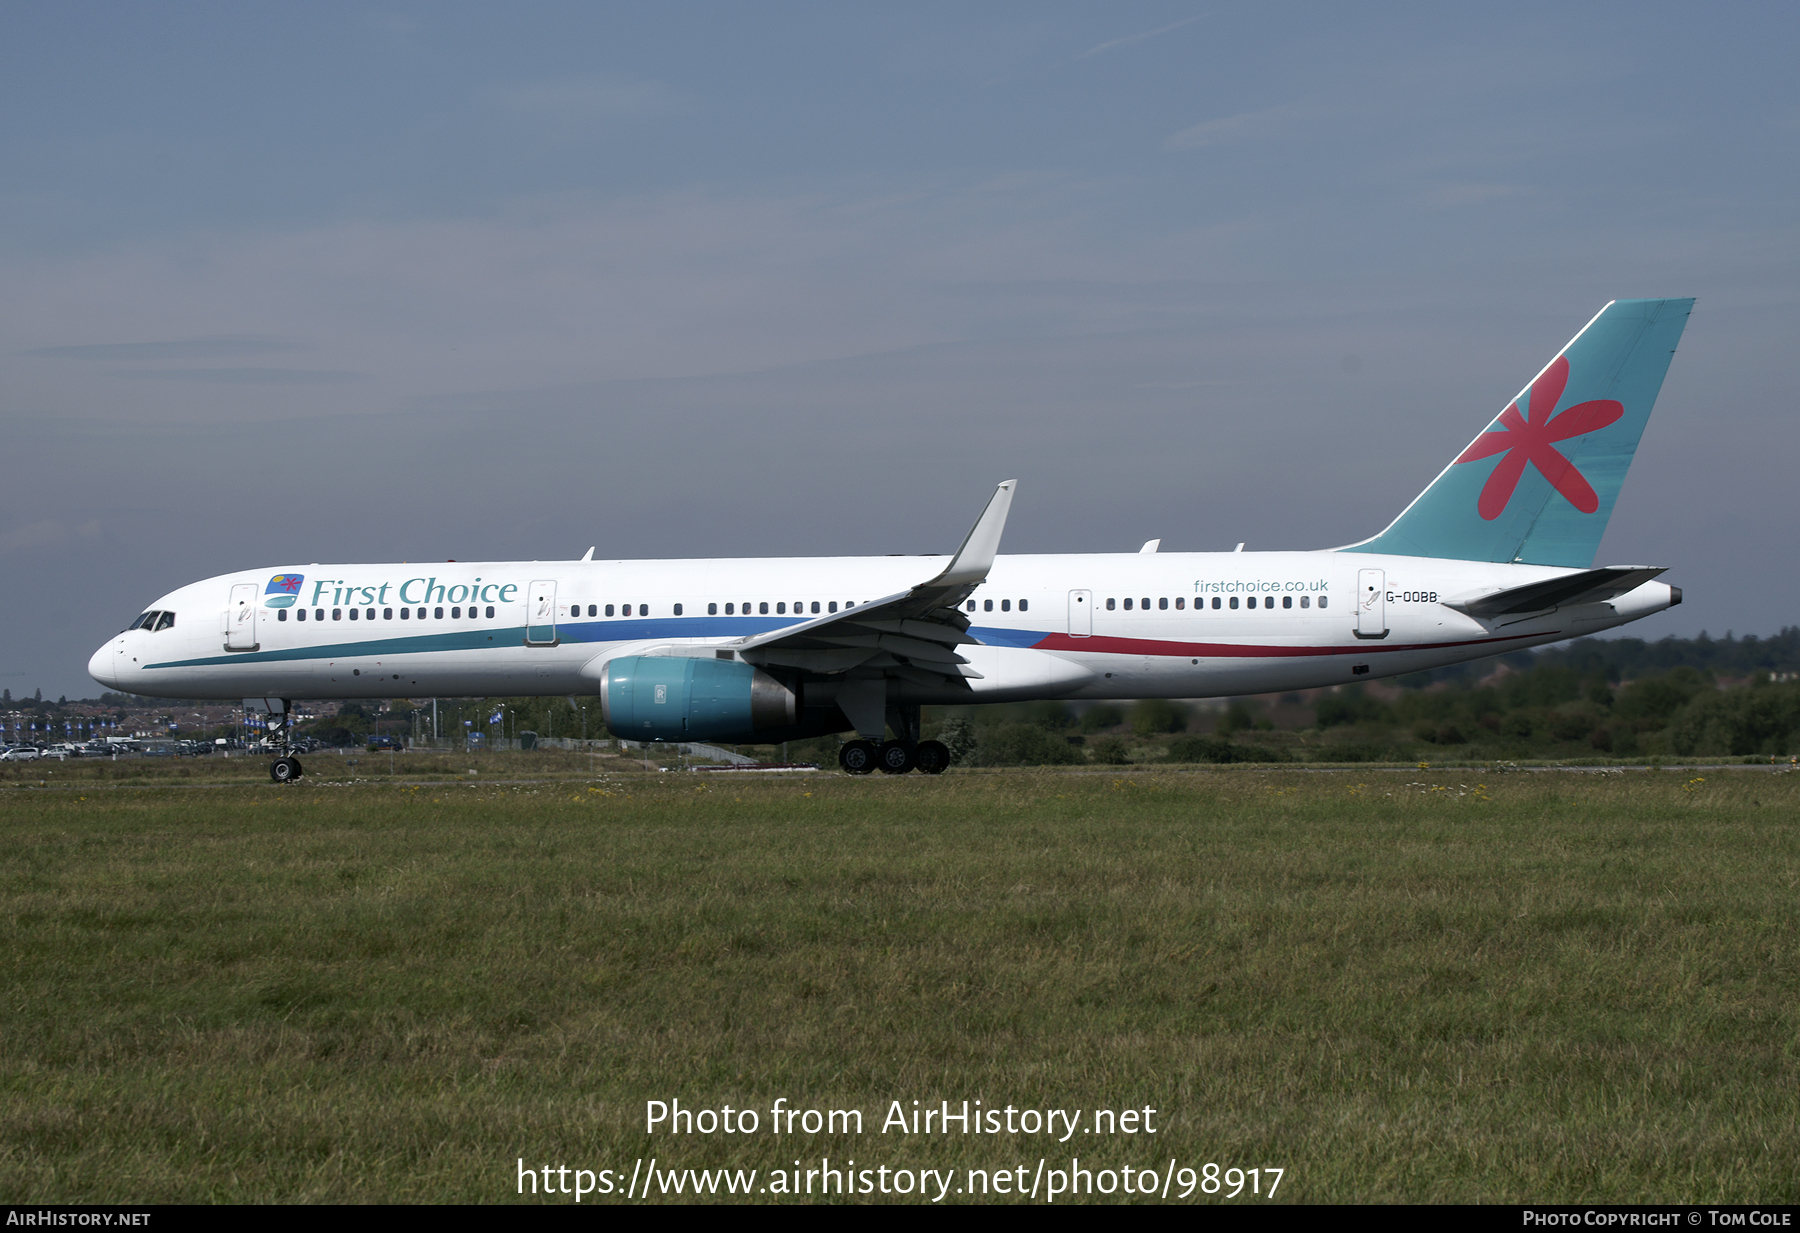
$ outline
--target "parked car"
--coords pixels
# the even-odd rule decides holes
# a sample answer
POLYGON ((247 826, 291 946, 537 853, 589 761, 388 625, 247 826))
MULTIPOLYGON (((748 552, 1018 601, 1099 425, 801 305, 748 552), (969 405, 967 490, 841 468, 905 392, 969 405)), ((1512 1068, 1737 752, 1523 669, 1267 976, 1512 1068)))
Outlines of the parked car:
POLYGON ((0 751, 0 761, 30 761, 37 760, 40 756, 40 751, 34 746, 24 745, 6 747, 4 751, 0 751))

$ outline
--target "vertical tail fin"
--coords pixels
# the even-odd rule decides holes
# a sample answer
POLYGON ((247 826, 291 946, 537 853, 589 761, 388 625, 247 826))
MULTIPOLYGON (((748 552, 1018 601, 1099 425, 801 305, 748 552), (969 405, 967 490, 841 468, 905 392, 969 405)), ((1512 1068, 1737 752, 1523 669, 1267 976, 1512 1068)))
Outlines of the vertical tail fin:
POLYGON ((1380 534, 1343 551, 1579 567, 1590 567, 1694 301, 1687 299, 1618 300, 1608 304, 1474 441, 1380 534))

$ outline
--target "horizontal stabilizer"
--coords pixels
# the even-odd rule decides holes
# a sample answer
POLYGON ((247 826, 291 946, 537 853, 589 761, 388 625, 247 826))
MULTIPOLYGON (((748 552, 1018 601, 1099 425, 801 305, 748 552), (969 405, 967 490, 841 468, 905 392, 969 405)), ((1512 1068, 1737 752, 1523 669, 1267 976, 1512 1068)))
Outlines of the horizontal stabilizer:
POLYGON ((1556 608, 1608 600, 1624 594, 1665 572, 1666 567, 1604 567, 1494 592, 1467 600, 1445 603, 1449 607, 1478 618, 1490 618, 1538 612, 1556 608))

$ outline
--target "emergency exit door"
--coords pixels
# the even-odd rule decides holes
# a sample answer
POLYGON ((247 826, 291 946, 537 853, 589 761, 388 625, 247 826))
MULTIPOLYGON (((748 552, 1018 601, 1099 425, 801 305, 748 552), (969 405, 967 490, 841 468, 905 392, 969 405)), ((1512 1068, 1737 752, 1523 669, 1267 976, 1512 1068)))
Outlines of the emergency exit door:
POLYGON ((232 586, 228 610, 225 615, 226 650, 248 651, 257 649, 256 629, 257 599, 257 585, 253 583, 243 583, 232 586))
POLYGON ((1387 637, 1388 630, 1385 620, 1385 571, 1378 569, 1358 570, 1357 611, 1357 622, 1355 636, 1360 639, 1378 639, 1387 637))
POLYGON ((1087 637, 1092 635, 1092 613, 1093 599, 1092 592, 1087 590, 1070 590, 1068 598, 1068 634, 1072 637, 1087 637))
POLYGON ((556 618, 556 582, 551 579, 531 582, 527 596, 526 644, 531 645, 553 645, 557 641, 556 618))

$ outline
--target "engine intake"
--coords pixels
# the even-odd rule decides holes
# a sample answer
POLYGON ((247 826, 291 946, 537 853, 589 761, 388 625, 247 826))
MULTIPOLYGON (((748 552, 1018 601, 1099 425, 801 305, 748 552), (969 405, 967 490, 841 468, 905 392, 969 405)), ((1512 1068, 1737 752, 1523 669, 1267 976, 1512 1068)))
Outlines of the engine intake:
POLYGON ((799 722, 803 704, 798 684, 789 684, 756 667, 740 661, 662 656, 628 656, 610 660, 603 669, 601 695, 605 723, 616 736, 635 741, 701 741, 752 742, 764 734, 793 729, 799 722))

